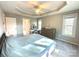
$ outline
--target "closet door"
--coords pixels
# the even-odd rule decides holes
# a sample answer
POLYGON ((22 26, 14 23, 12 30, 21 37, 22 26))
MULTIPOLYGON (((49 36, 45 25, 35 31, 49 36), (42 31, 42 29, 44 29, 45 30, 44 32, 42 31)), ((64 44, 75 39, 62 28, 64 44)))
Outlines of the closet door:
POLYGON ((23 35, 27 35, 30 34, 30 19, 28 19, 24 18, 23 21, 23 35))
POLYGON ((16 36, 17 35, 16 22, 16 18, 8 17, 6 17, 6 35, 8 36, 12 36, 10 35, 16 36))

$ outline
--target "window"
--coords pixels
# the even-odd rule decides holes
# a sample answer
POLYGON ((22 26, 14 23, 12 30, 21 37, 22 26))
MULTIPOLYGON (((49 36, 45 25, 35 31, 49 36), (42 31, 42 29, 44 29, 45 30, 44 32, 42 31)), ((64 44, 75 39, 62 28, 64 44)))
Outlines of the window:
POLYGON ((63 25, 62 34, 66 36, 74 37, 75 35, 76 23, 76 16, 69 15, 71 16, 64 16, 63 21, 63 25))
POLYGON ((8 36, 13 35, 13 36, 17 35, 16 22, 16 18, 8 17, 6 17, 6 35, 8 36))
POLYGON ((42 20, 40 18, 38 21, 38 30, 41 30, 42 24, 42 20))
POLYGON ((23 18, 23 34, 25 35, 30 34, 30 19, 27 19, 23 18))

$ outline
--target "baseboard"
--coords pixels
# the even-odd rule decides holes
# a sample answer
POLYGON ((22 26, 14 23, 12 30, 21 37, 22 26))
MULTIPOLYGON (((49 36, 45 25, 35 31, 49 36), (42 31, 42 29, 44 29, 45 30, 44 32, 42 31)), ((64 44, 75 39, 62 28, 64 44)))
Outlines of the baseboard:
POLYGON ((56 40, 60 40, 71 44, 78 45, 79 47, 79 44, 74 42, 69 41, 65 40, 56 38, 58 39, 56 40))

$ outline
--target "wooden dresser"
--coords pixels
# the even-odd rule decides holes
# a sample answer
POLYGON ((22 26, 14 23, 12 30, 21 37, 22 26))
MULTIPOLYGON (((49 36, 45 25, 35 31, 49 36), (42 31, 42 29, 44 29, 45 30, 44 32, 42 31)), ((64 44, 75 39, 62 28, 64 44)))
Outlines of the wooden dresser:
POLYGON ((52 39, 55 39, 56 33, 56 29, 54 28, 49 29, 47 28, 42 28, 41 33, 41 35, 45 36, 52 39))

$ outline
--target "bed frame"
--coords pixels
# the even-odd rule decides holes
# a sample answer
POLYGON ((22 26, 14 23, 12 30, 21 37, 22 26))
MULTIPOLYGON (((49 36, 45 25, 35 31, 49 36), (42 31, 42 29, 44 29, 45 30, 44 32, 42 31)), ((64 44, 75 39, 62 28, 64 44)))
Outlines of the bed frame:
POLYGON ((5 39, 7 38, 5 34, 6 33, 3 33, 0 39, 0 54, 1 54, 3 43, 5 43, 5 39))

